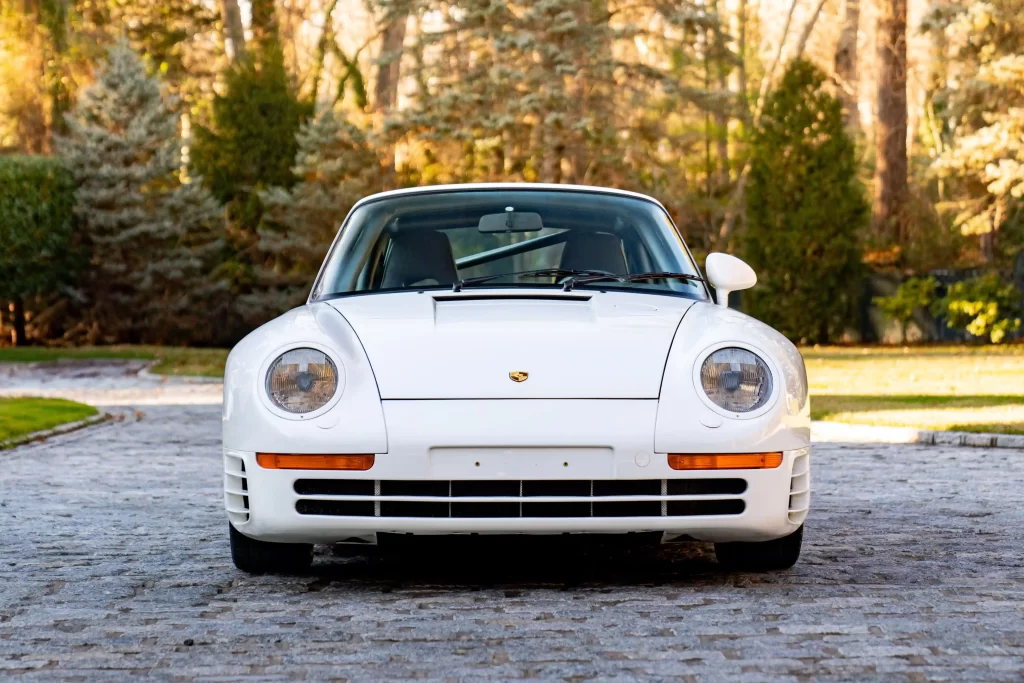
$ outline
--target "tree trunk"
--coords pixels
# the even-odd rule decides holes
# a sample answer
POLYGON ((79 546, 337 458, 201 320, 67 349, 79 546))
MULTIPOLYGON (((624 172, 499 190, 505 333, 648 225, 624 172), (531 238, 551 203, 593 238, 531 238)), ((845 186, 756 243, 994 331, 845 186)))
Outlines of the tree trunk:
POLYGON ((64 114, 71 109, 71 95, 66 84, 64 59, 67 48, 67 25, 68 5, 67 0, 51 0, 41 6, 41 17, 47 30, 48 38, 46 49, 47 72, 46 77, 48 94, 50 101, 50 125, 48 147, 52 149, 53 136, 65 134, 67 130, 64 114))
POLYGON ((742 110, 749 120, 750 108, 748 85, 747 60, 747 38, 748 4, 747 0, 740 0, 737 16, 737 25, 734 32, 738 35, 736 51, 739 57, 737 75, 737 91, 741 99, 742 110))
POLYGON ((239 6, 237 0, 220 0, 224 36, 226 51, 232 62, 236 62, 245 55, 245 36, 239 6))
POLYGON ((374 95, 374 110, 383 113, 390 111, 397 103, 398 88, 401 75, 400 65, 401 59, 401 52, 405 41, 408 19, 407 14, 400 14, 390 19, 384 31, 379 57, 384 62, 378 65, 376 84, 374 95))
POLYGON ((13 320, 12 343, 16 346, 23 346, 27 345, 26 332, 26 320, 23 300, 20 298, 15 298, 11 304, 11 308, 13 320))
POLYGON ((812 11, 807 21, 796 45, 795 51, 790 60, 801 59, 805 51, 814 28, 827 0, 819 0, 818 4, 812 11))
POLYGON ((877 36, 877 53, 879 64, 878 95, 878 112, 875 130, 877 155, 873 215, 876 235, 892 243, 901 244, 905 234, 905 208, 908 195, 907 111, 906 33, 907 0, 880 0, 877 36))
MULTIPOLYGON (((730 164, 728 138, 729 126, 729 116, 726 111, 719 109, 714 112, 715 121, 716 147, 718 159, 718 172, 719 176, 716 191, 720 191, 727 186, 730 180, 730 164)), ((722 22, 722 15, 718 13, 719 8, 717 0, 714 1, 713 8, 719 19, 719 23, 712 29, 714 33, 713 41, 716 66, 717 89, 721 95, 729 92, 728 80, 732 69, 731 57, 725 44, 722 22)))
POLYGON ((847 130, 855 137, 859 132, 859 117, 858 104, 859 100, 858 45, 860 14, 860 0, 845 0, 843 26, 835 54, 834 63, 835 78, 840 92, 840 97, 844 107, 844 116, 847 130))
POLYGON ((324 27, 317 45, 314 60, 314 64, 311 70, 311 94, 310 98, 316 108, 317 105, 320 83, 322 77, 325 60, 329 46, 335 45, 335 36, 333 28, 333 15, 339 0, 331 0, 323 15, 324 27))
MULTIPOLYGON (((717 250, 726 252, 733 232, 744 209, 745 189, 750 168, 749 157, 737 176, 737 181, 726 207, 720 226, 718 238, 714 245, 717 250)), ((774 74, 781 60, 798 0, 792 0, 786 18, 774 57, 761 79, 757 101, 749 123, 752 129, 756 129, 759 125, 766 99, 774 78, 774 74)))

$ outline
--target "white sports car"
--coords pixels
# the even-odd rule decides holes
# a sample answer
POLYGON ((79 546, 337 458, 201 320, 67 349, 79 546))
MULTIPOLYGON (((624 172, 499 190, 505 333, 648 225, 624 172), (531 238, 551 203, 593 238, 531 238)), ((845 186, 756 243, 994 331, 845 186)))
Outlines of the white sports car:
POLYGON ((248 572, 301 571, 311 563, 313 544, 375 543, 386 534, 547 534, 660 532, 663 541, 684 537, 713 542, 719 562, 732 569, 769 570, 791 567, 798 559, 809 502, 809 401, 804 365, 798 350, 776 330, 727 307, 728 293, 755 285, 754 271, 731 255, 711 254, 703 277, 664 207, 651 197, 618 190, 562 185, 495 184, 427 187, 381 193, 361 200, 348 215, 305 304, 258 328, 236 346, 227 361, 223 406, 224 488, 235 565, 248 572))

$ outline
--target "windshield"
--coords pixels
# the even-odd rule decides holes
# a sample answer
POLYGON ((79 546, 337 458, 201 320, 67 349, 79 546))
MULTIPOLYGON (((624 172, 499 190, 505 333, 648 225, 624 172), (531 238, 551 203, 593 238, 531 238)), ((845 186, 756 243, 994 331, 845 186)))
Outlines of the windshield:
POLYGON ((647 291, 705 300, 709 295, 689 254, 665 211, 653 202, 625 196, 581 191, 535 190, 468 190, 391 196, 364 204, 351 213, 312 293, 311 301, 358 293, 473 287, 561 287, 576 274, 572 289, 647 291), (588 283, 587 276, 609 273, 622 276, 646 273, 671 273, 698 278, 666 277, 620 281, 607 279, 588 283))

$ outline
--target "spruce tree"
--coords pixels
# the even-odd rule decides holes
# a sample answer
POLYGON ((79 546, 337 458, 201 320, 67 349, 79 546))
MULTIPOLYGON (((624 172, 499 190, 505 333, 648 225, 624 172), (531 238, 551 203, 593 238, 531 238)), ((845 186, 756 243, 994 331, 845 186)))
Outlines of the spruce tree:
MULTIPOLYGON (((224 73, 225 93, 213 98, 210 125, 198 125, 191 156, 193 165, 204 178, 214 195, 223 203, 235 201, 244 206, 255 190, 272 186, 290 186, 296 181, 290 170, 297 148, 295 137, 300 125, 311 112, 311 105, 297 97, 286 70, 280 44, 272 40, 259 46, 254 53, 224 73)), ((253 227, 258 220, 258 210, 253 221, 248 221, 246 227, 253 227)))
POLYGON ((232 290, 234 306, 229 324, 240 331, 265 317, 246 307, 245 302, 259 303, 259 296, 267 291, 260 284, 263 267, 258 235, 264 209, 259 192, 270 187, 291 188, 297 180, 291 169, 297 150, 296 135, 300 126, 312 112, 312 104, 298 97, 295 85, 287 71, 273 16, 273 2, 261 2, 253 7, 254 38, 247 50, 224 74, 224 92, 214 97, 206 124, 197 125, 191 156, 193 165, 217 199, 226 205, 225 220, 230 256, 223 266, 232 290))
POLYGON ((824 90, 825 76, 811 64, 800 59, 790 65, 779 87, 766 102, 760 128, 753 134, 750 178, 747 193, 747 229, 743 242, 745 258, 758 273, 759 285, 744 298, 745 308, 792 339, 824 343, 838 338, 853 320, 857 294, 862 288, 862 267, 858 236, 869 217, 869 206, 858 180, 854 144, 844 127, 841 101, 824 90))
POLYGON ((212 293, 219 287, 204 271, 207 259, 219 247, 212 231, 220 209, 198 181, 182 179, 181 143, 173 103, 164 99, 157 79, 149 77, 139 57, 123 43, 112 48, 96 82, 86 90, 67 120, 69 134, 58 141, 59 149, 77 184, 75 210, 91 252, 91 265, 82 284, 87 306, 88 341, 172 342, 196 338, 195 330, 206 329, 212 293))
POLYGON ((313 121, 302 126, 296 137, 298 147, 292 172, 302 180, 292 188, 274 187, 259 194, 265 209, 258 233, 258 240, 253 249, 256 281, 252 293, 238 297, 237 307, 247 321, 258 322, 300 304, 305 298, 339 226, 355 202, 364 196, 383 189, 384 177, 382 163, 363 131, 328 110, 313 121))
MULTIPOLYGON (((687 185, 682 160, 698 140, 682 123, 681 114, 694 105, 725 113, 730 103, 710 97, 706 88, 691 87, 693 65, 701 61, 696 52, 697 37, 718 26, 717 19, 698 3, 644 3, 616 9, 605 2, 546 0, 541 2, 470 0, 458 4, 458 11, 448 11, 446 3, 424 0, 419 10, 445 17, 442 25, 426 24, 407 41, 410 57, 409 82, 416 84, 405 107, 389 113, 384 129, 406 153, 401 164, 411 183, 511 180, 600 184, 653 191, 668 202, 687 185), (637 55, 636 43, 643 43, 644 56, 637 55)), ((385 4, 398 7, 397 0, 385 4)))

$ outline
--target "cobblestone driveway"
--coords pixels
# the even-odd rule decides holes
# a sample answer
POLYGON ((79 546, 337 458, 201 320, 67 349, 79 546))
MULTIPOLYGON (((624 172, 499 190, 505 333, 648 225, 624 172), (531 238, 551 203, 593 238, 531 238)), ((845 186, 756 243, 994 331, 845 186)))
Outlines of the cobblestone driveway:
POLYGON ((822 444, 814 449, 815 494, 802 561, 790 571, 770 576, 718 574, 709 547, 646 551, 533 545, 530 557, 480 546, 461 547, 459 561, 438 559, 438 552, 381 558, 318 557, 312 577, 247 577, 231 567, 220 490, 219 409, 215 406, 149 406, 116 423, 0 454, 0 676, 23 680, 129 680, 148 675, 165 680, 479 678, 768 680, 1024 680, 1024 452, 1009 450, 822 444))

